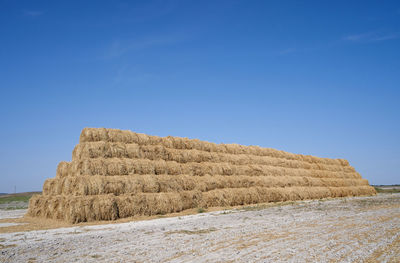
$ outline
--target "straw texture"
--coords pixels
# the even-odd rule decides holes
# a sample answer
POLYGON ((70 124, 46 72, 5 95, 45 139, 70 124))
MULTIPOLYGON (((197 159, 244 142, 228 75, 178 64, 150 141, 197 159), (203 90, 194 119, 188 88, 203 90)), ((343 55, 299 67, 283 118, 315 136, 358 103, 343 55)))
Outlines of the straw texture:
POLYGON ((64 220, 73 223, 101 220, 114 220, 120 218, 141 215, 150 215, 170 213, 198 207, 231 206, 269 202, 377 194, 374 189, 346 160, 323 158, 306 155, 296 154, 255 146, 245 146, 234 144, 216 144, 193 139, 174 137, 160 137, 113 129, 85 128, 81 133, 80 142, 73 150, 71 162, 60 162, 57 168, 56 177, 45 181, 42 194, 31 198, 27 215, 64 220))

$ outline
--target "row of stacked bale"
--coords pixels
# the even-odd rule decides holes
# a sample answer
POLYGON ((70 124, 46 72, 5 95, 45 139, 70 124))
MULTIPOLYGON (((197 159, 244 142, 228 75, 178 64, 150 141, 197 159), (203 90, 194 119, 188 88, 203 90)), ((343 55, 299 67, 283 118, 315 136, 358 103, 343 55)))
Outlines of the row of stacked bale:
POLYGON ((45 181, 42 194, 32 197, 27 215, 65 220, 73 223, 97 220, 110 220, 139 215, 150 215, 171 213, 198 207, 221 207, 270 202, 376 194, 374 188, 352 168, 346 160, 322 158, 291 153, 255 146, 245 146, 234 144, 218 144, 178 137, 159 137, 112 129, 85 128, 81 134, 79 143, 73 151, 71 162, 62 162, 58 165, 56 177, 45 181))

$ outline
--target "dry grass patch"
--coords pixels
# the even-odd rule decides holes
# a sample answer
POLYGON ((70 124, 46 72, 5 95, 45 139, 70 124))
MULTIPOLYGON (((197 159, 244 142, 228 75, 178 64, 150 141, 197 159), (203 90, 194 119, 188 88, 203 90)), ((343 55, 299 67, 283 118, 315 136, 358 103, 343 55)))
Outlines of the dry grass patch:
POLYGON ((165 232, 165 235, 180 234, 195 235, 200 234, 204 234, 216 231, 218 230, 215 228, 207 228, 209 229, 192 230, 178 230, 165 232))

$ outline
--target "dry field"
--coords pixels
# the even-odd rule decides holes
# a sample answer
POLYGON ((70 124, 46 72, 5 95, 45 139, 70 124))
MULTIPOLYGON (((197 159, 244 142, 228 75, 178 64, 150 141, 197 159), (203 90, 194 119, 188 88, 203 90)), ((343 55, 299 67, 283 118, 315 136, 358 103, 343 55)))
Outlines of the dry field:
MULTIPOLYGON (((160 218, 122 223, 90 225, 86 224, 43 230, 26 230, 40 228, 40 224, 35 224, 27 219, 6 219, 12 217, 20 217, 25 210, 0 211, 0 262, 191 262, 366 262, 400 262, 400 193, 393 193, 367 197, 358 197, 294 202, 264 205, 250 206, 228 210, 160 218), (11 225, 25 222, 25 225, 11 225)), ((47 228, 64 226, 50 223, 41 225, 42 228, 47 228)))

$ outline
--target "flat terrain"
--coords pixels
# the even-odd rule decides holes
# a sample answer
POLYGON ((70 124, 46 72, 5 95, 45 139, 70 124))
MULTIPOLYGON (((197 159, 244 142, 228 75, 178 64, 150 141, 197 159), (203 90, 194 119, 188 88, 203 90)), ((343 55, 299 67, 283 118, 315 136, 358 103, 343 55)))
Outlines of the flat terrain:
POLYGON ((195 261, 200 262, 289 262, 400 262, 400 193, 373 196, 296 202, 272 205, 249 206, 230 210, 123 223, 96 225, 82 225, 73 227, 17 232, 9 231, 22 231, 7 224, 19 224, 6 221, 6 217, 20 217, 25 210, 0 210, 0 229, 9 229, 0 234, 0 262, 179 262, 195 261))

